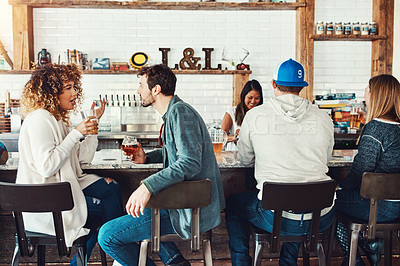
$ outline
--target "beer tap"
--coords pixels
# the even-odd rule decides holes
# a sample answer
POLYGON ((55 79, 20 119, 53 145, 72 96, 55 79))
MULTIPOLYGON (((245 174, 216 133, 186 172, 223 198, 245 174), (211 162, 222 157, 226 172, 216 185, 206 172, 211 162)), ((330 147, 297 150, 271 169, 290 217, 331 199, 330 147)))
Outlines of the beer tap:
POLYGON ((130 95, 129 94, 127 95, 128 99, 128 105, 130 108, 131 104, 130 95))
POLYGON ((5 105, 4 109, 5 117, 9 117, 9 116, 11 113, 11 106, 10 93, 7 89, 5 95, 5 105))

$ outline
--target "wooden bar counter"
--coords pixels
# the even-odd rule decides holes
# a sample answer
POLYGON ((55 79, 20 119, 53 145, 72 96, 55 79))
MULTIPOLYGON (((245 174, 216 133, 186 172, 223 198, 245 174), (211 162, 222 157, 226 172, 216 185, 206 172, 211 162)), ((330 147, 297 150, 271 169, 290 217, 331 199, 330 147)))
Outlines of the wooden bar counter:
MULTIPOLYGON (((135 164, 127 160, 120 150, 108 149, 104 149, 97 152, 91 164, 85 164, 81 166, 85 173, 94 173, 100 176, 114 178, 120 184, 123 201, 126 202, 131 193, 136 189, 140 181, 152 174, 162 169, 162 164, 135 164)), ((224 152, 216 156, 220 170, 224 189, 225 197, 235 193, 239 193, 246 190, 245 178, 247 169, 237 159, 237 152, 224 152)), ((11 214, 0 210, 0 264, 9 265, 11 261, 14 247, 14 234, 15 230, 11 214)), ((217 228, 213 229, 212 242, 213 259, 225 259, 230 258, 228 247, 228 238, 225 224, 224 213, 222 213, 222 223, 217 228)), ((339 174, 344 170, 348 169, 351 164, 354 153, 353 149, 343 152, 339 151, 335 151, 333 158, 329 163, 329 167, 334 173, 339 174)), ((18 166, 19 157, 17 152, 11 152, 8 162, 4 165, 0 165, 0 181, 15 182, 15 179, 18 166)), ((202 259, 201 253, 193 254, 190 251, 189 242, 176 243, 185 256, 190 259, 202 259)), ((47 262, 68 262, 70 258, 59 258, 55 249, 47 248, 47 262)), ((91 257, 91 261, 99 261, 99 253, 95 250, 91 257)), ((20 262, 36 262, 36 257, 22 258, 20 262)), ((263 257, 274 258, 279 257, 279 254, 269 254, 265 252, 263 257)))

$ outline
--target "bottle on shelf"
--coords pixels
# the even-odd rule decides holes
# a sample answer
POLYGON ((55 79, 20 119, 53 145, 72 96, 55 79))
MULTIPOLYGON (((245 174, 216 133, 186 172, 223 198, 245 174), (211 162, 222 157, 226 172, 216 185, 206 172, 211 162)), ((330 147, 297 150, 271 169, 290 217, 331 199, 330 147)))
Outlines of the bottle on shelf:
POLYGON ((329 35, 333 35, 334 30, 334 26, 333 22, 327 22, 326 27, 326 34, 329 35))
POLYGON ((344 33, 345 35, 349 35, 352 34, 352 27, 350 22, 346 22, 348 23, 344 23, 344 33))
POLYGON ((335 34, 338 35, 342 35, 343 33, 343 29, 342 22, 336 22, 335 25, 335 34))
POLYGON ((361 24, 361 35, 369 35, 369 23, 367 22, 365 22, 361 24))
POLYGON ((316 34, 320 35, 325 34, 325 29, 324 22, 322 21, 318 21, 316 25, 316 34))
POLYGON ((360 23, 358 22, 354 22, 353 25, 353 34, 357 36, 360 35, 361 30, 360 27, 360 23))
POLYGON ((369 35, 377 35, 378 33, 377 25, 376 22, 371 22, 370 25, 369 31, 369 35))

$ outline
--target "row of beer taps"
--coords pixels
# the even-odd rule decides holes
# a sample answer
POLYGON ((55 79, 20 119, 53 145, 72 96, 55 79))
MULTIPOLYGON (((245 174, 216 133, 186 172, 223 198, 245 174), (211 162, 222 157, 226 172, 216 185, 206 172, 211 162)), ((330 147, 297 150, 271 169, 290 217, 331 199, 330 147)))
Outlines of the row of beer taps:
POLYGON ((141 102, 140 97, 138 94, 105 94, 104 96, 100 95, 99 96, 100 99, 105 99, 107 103, 106 106, 113 107, 137 107, 141 106, 141 102))

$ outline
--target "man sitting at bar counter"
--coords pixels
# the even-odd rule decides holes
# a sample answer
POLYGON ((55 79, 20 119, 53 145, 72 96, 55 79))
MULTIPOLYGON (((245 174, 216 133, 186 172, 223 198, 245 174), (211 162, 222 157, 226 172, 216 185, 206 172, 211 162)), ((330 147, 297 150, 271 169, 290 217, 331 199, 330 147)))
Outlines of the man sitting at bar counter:
MULTIPOLYGON (((298 183, 322 181, 330 179, 326 174, 328 170, 327 164, 332 153, 334 141, 333 124, 330 118, 324 111, 320 110, 309 101, 300 97, 299 93, 308 83, 304 81, 304 69, 302 65, 294 60, 290 59, 278 65, 272 84, 275 97, 268 100, 263 105, 257 106, 247 112, 239 134, 238 149, 238 159, 247 166, 255 165, 255 175, 258 191, 247 192, 229 197, 226 202, 226 221, 229 238, 229 246, 231 255, 232 265, 251 265, 252 260, 249 254, 249 223, 269 232, 272 231, 274 212, 261 208, 262 192, 262 186, 265 181, 292 183, 298 183)), ((300 235, 309 233, 310 227, 311 214, 306 213, 300 214, 284 212, 282 220, 281 234, 290 235, 300 235)), ((297 261, 300 242, 287 242, 282 244, 279 265, 297 265, 297 261)), ((333 207, 322 210, 320 221, 320 230, 327 230, 334 217, 333 207)))
MULTIPOLYGON (((204 121, 195 109, 175 95, 176 76, 166 65, 155 65, 141 68, 139 72, 141 79, 138 91, 140 95, 143 107, 152 106, 161 114, 164 122, 161 132, 162 150, 156 150, 145 154, 142 148, 134 157, 134 163, 156 163, 163 162, 163 169, 143 180, 141 184, 131 195, 126 205, 128 215, 112 220, 101 227, 99 234, 99 242, 104 251, 120 263, 124 265, 137 265, 139 257, 139 246, 137 242, 151 237, 150 227, 152 210, 145 208, 152 194, 156 194, 171 185, 186 180, 210 179, 212 184, 212 195, 211 204, 201 209, 200 214, 200 232, 205 232, 217 226, 220 222, 220 212, 224 207, 224 199, 220 174, 209 134, 204 121)), ((183 239, 191 238, 191 215, 190 210, 182 209, 180 210, 161 210, 161 235, 178 233, 183 239)), ((165 265, 189 265, 173 242, 161 242, 159 257, 165 265)), ((148 257, 146 265, 155 265, 148 257)))

